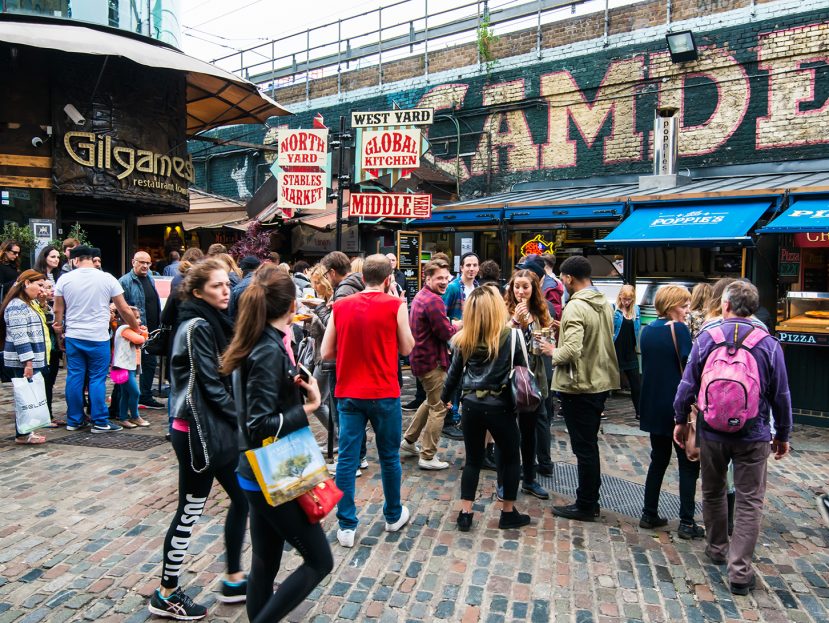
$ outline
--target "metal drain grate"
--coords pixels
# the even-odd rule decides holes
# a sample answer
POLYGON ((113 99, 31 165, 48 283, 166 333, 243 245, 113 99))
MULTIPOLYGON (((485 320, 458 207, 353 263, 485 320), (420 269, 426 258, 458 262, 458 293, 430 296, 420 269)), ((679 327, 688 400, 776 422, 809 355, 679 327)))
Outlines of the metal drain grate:
MULTIPOLYGON (((600 495, 600 504, 603 509, 609 510, 638 519, 641 515, 644 497, 644 486, 636 483, 612 476, 602 475, 602 483, 600 495)), ((549 477, 537 475, 541 485, 566 497, 574 499, 578 485, 578 477, 577 466, 572 464, 559 462, 554 464, 554 475, 549 477)), ((677 495, 665 491, 664 487, 660 496, 659 507, 660 515, 669 519, 678 518, 679 514, 680 501, 677 495)), ((696 513, 701 515, 701 506, 698 502, 696 506, 696 513)))
POLYGON ((96 434, 89 432, 78 432, 64 437, 49 440, 50 444, 72 445, 79 446, 121 450, 142 451, 164 444, 166 440, 164 436, 158 436, 118 432, 114 433, 96 434))

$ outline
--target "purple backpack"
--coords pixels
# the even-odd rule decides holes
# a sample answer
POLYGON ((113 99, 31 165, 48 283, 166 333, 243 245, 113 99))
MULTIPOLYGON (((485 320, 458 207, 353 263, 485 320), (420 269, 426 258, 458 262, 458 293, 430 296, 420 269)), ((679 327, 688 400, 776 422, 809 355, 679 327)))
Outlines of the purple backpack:
POLYGON ((742 434, 747 428, 745 424, 758 417, 761 392, 760 380, 757 362, 750 351, 769 334, 754 326, 740 341, 737 334, 739 325, 735 325, 733 338, 728 341, 720 325, 707 330, 715 343, 715 347, 706 360, 702 373, 700 389, 697 402, 705 429, 720 433, 742 434))

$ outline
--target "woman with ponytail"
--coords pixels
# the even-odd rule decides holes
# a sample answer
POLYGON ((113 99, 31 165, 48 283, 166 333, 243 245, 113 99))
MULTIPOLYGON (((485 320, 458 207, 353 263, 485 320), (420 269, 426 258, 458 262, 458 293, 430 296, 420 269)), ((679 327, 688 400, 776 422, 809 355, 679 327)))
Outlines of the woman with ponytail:
POLYGON ((220 372, 220 360, 233 334, 233 326, 225 312, 229 304, 230 286, 228 275, 221 262, 207 259, 189 269, 179 292, 182 300, 179 310, 180 329, 174 340, 171 359, 171 413, 173 417, 171 440, 179 465, 178 507, 164 542, 161 586, 151 596, 149 611, 159 616, 181 620, 197 620, 206 617, 207 608, 195 602, 179 588, 178 582, 195 523, 204 510, 215 478, 231 499, 225 524, 226 572, 217 598, 224 603, 244 602, 246 593, 246 580, 241 568, 241 553, 249 506, 234 474, 236 460, 235 439, 231 440, 229 453, 216 453, 203 438, 203 430, 226 431, 227 437, 235 437, 237 421, 229 378, 220 372))
MULTIPOLYGON (((292 320, 296 309, 296 289, 291 277, 270 264, 261 268, 240 298, 235 335, 225 356, 221 372, 232 375, 243 448, 258 449, 268 437, 282 437, 308 425, 308 416, 321 405, 317 381, 312 377, 306 380, 299 376, 291 343, 292 320), (304 404, 301 389, 307 394, 304 404)), ((252 623, 269 623, 283 619, 332 571, 333 558, 321 524, 311 524, 297 501, 293 500, 274 507, 267 503, 243 451, 239 458, 237 477, 250 506, 250 524, 252 559, 247 592, 247 615, 252 623), (303 558, 303 563, 273 591, 274 581, 279 570, 284 545, 287 540, 303 558)))

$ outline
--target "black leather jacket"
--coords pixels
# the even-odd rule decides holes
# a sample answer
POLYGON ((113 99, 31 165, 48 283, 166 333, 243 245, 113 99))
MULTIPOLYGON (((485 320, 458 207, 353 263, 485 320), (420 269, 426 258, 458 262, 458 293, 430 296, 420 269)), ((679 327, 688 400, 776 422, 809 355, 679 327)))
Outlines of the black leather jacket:
MULTIPOLYGON (((512 369, 510 347, 510 329, 506 328, 501 333, 498 355, 495 359, 488 359, 487 352, 483 347, 476 349, 465 364, 459 351, 455 349, 441 396, 442 402, 447 402, 452 400, 460 383, 462 396, 479 390, 499 391, 510 384, 509 376, 512 369)), ((517 346, 513 364, 527 366, 520 347, 517 346)), ((510 396, 508 388, 505 396, 510 396)))
MULTIPOLYGON (((261 447, 263 440, 278 433, 281 438, 309 424, 304 410, 302 393, 293 380, 298 372, 291 362, 283 341, 283 334, 270 325, 266 325, 262 336, 243 363, 233 374, 233 383, 240 433, 240 447, 242 451, 261 447), (280 430, 280 418, 283 423, 280 430)), ((244 454, 241 455, 238 471, 241 475, 251 480, 255 479, 244 454)))
POLYGON ((236 427, 236 414, 228 377, 222 376, 219 372, 219 356, 216 341, 210 325, 206 320, 196 319, 191 334, 191 344, 193 359, 192 371, 186 337, 189 321, 185 321, 177 332, 173 342, 171 361, 171 394, 173 402, 171 412, 173 417, 192 422, 192 417, 186 402, 191 373, 195 375, 193 393, 193 400, 199 415, 229 420, 232 425, 236 427))

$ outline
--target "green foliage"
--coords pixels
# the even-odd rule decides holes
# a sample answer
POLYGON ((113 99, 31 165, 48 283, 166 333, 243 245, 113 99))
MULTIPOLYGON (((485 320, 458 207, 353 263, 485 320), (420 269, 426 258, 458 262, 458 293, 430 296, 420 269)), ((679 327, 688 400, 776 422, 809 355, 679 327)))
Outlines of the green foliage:
POLYGON ((495 35, 491 25, 489 13, 484 13, 479 23, 477 31, 477 45, 480 58, 486 69, 486 73, 489 74, 493 68, 496 62, 494 54, 494 46, 499 42, 499 37, 495 35))
POLYGON ((13 222, 7 222, 0 235, 0 240, 14 240, 19 244, 22 250, 30 250, 34 247, 35 241, 33 230, 28 226, 21 226, 13 222))
MULTIPOLYGON (((79 222, 75 222, 68 233, 67 238, 74 238, 78 240, 81 245, 92 246, 85 231, 84 231, 79 222)), ((60 247, 60 241, 57 246, 60 247)))
POLYGON ((312 462, 311 454, 305 454, 295 455, 281 462, 276 468, 274 472, 274 480, 290 477, 293 478, 301 478, 302 474, 307 466, 312 462))

